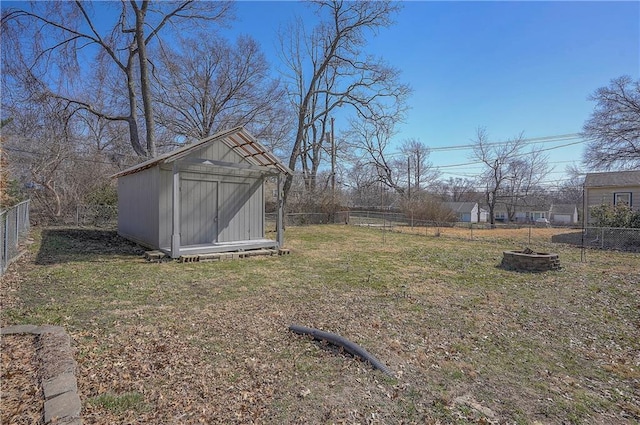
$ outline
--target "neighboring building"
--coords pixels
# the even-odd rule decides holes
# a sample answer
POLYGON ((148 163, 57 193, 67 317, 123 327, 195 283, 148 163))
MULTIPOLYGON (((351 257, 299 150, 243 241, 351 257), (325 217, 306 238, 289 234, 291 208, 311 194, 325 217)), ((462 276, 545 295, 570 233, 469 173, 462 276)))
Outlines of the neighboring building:
POLYGON ((577 205, 573 204, 554 204, 551 206, 550 217, 550 221, 555 224, 569 225, 578 224, 578 212, 577 205))
MULTIPOLYGON (((534 223, 539 219, 548 219, 551 223, 569 225, 578 223, 578 210, 576 204, 540 204, 536 205, 524 205, 515 207, 515 212, 512 223, 534 223)), ((494 212, 495 220, 502 222, 508 222, 508 215, 504 204, 497 204, 494 212)))
POLYGON ((488 210, 481 207, 479 209, 479 219, 478 221, 482 223, 485 223, 489 221, 489 212, 488 210))
POLYGON ((604 172, 594 173, 588 173, 585 178, 584 187, 584 223, 586 225, 592 222, 590 211, 593 207, 605 204, 614 206, 619 205, 627 205, 634 210, 640 210, 640 170, 635 170, 631 171, 604 172))
MULTIPOLYGON (((549 219, 551 215, 551 205, 528 205, 516 206, 512 222, 515 223, 532 223, 536 221, 536 219, 543 218, 549 219)), ((494 210, 494 216, 496 221, 503 222, 509 222, 508 214, 504 204, 497 204, 494 210)))
MULTIPOLYGON (((114 175, 118 180, 118 233, 122 236, 149 248, 160 250, 175 258, 188 254, 199 254, 265 248, 281 247, 283 240, 281 228, 275 241, 265 238, 265 205, 264 182, 268 176, 291 174, 290 170, 260 144, 242 127, 219 133, 164 155, 154 158, 114 175)), ((282 219, 281 207, 279 213, 282 219)))
POLYGON ((478 202, 444 202, 443 205, 447 207, 453 211, 460 222, 487 222, 487 211, 479 207, 478 202))

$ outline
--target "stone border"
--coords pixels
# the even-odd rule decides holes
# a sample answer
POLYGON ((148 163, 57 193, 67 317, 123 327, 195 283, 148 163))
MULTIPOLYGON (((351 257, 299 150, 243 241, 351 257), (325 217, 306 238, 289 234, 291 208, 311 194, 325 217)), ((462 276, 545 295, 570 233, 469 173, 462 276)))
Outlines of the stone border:
POLYGON ((70 337, 62 327, 47 325, 42 326, 28 325, 15 325, 0 329, 0 335, 32 334, 37 336, 37 343, 36 348, 38 357, 40 361, 39 374, 44 395, 44 420, 46 424, 53 423, 61 425, 81 425, 82 421, 80 417, 81 405, 80 399, 77 393, 76 364, 71 350, 70 337))

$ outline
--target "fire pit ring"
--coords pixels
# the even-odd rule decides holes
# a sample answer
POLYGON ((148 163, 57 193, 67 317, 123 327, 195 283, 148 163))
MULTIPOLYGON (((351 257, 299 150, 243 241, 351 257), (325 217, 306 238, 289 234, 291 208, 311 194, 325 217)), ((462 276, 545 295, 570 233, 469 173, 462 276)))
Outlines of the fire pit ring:
POLYGON ((527 249, 520 251, 504 251, 501 267, 507 270, 511 270, 525 272, 541 272, 560 269, 560 264, 559 255, 554 253, 547 253, 535 252, 529 249, 527 249))

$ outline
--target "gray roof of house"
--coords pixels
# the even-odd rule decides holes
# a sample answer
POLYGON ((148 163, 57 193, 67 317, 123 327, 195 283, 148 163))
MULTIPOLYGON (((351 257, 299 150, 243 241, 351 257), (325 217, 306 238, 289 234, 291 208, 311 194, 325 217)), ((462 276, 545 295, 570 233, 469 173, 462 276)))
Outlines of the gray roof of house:
POLYGON ((588 173, 585 178, 584 187, 613 187, 636 186, 640 186, 640 170, 632 170, 630 171, 602 172, 594 173, 588 173))
MULTIPOLYGON (((521 201, 522 203, 514 206, 516 212, 523 212, 530 211, 528 212, 535 211, 533 212, 549 211, 552 205, 533 199, 528 199, 530 200, 521 201)), ((506 212, 507 208, 504 202, 497 202, 493 212, 506 212)))
POLYGON ((444 202, 443 204, 449 208, 453 211, 457 213, 468 213, 472 212, 472 211, 477 204, 478 203, 472 202, 444 202))
POLYGON ((576 212, 577 208, 578 207, 574 204, 553 204, 551 208, 551 211, 555 214, 573 214, 576 212))

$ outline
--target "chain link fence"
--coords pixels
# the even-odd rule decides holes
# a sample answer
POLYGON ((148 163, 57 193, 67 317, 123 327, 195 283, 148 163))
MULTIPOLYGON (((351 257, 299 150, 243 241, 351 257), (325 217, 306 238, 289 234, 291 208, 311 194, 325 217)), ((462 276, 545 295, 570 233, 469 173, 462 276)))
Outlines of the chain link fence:
MULTIPOLYGON (((584 229, 573 226, 556 226, 529 224, 497 224, 492 227, 489 223, 445 222, 422 220, 400 213, 381 211, 343 211, 336 213, 286 213, 284 220, 285 226, 295 226, 317 224, 346 224, 365 227, 378 228, 384 231, 402 232, 428 236, 454 238, 468 240, 498 240, 502 239, 527 245, 544 241, 548 243, 565 243, 584 248, 625 250, 624 251, 640 252, 640 229, 628 228, 612 228, 590 227, 584 229)), ((275 231, 277 214, 266 214, 268 230, 275 231)))
MULTIPOLYGON (((289 213, 284 215, 284 226, 298 226, 324 224, 347 224, 349 217, 349 212, 336 212, 334 213, 289 213)), ((274 231, 277 223, 277 213, 266 213, 265 216, 266 226, 267 230, 274 231)))
POLYGON ((640 252, 640 229, 636 228, 620 228, 598 227, 588 227, 584 229, 583 242, 583 247, 620 250, 625 251, 640 252))
POLYGON ((22 246, 28 235, 30 227, 29 220, 29 215, 30 201, 28 200, 18 204, 11 208, 0 212, 0 276, 3 275, 10 263, 16 259, 20 255, 22 246))
MULTIPOLYGON (((514 238, 524 245, 531 244, 533 240, 543 238, 552 243, 566 243, 582 247, 602 249, 613 249, 640 252, 640 229, 624 228, 601 228, 591 227, 583 229, 573 227, 526 224, 497 224, 492 228, 489 223, 445 222, 422 220, 400 213, 381 211, 342 211, 331 213, 316 212, 310 213, 289 213, 284 216, 284 227, 325 224, 346 224, 358 226, 378 228, 382 230, 438 237, 446 237, 469 240, 486 239, 514 238)), ((117 207, 105 205, 78 205, 76 211, 76 225, 84 227, 117 228, 117 207)), ((265 213, 267 233, 276 231, 277 213, 265 213)))
POLYGON ((576 229, 552 236, 552 242, 557 243, 565 243, 584 248, 627 251, 632 252, 640 252, 640 228, 621 228, 599 227, 587 227, 583 229, 576 229))
MULTIPOLYGON (((429 236, 448 236, 466 239, 474 239, 474 231, 491 228, 488 223, 471 223, 421 220, 401 213, 382 211, 341 211, 334 213, 289 213, 284 216, 284 226, 297 226, 317 224, 345 224, 364 227, 378 228, 384 231, 389 231, 421 234, 429 236)), ((266 216, 267 230, 275 231, 277 214, 269 212, 266 216)), ((501 225, 500 228, 517 228, 513 226, 501 225)), ((521 230, 524 226, 518 226, 521 230)))

